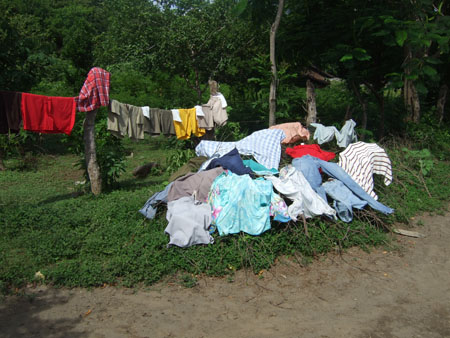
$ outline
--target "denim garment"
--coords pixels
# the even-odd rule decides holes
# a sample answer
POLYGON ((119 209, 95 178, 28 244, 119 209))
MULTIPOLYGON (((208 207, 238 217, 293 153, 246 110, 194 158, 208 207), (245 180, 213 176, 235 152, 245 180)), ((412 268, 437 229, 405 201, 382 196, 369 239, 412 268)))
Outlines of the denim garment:
POLYGON ((363 209, 367 205, 367 201, 363 201, 351 192, 341 181, 333 179, 324 183, 323 186, 326 192, 333 200, 333 206, 336 211, 339 218, 343 221, 348 223, 352 221, 353 215, 352 208, 363 209))
POLYGON ((172 182, 168 184, 164 190, 156 193, 149 198, 145 204, 139 211, 139 212, 147 218, 152 219, 154 218, 157 210, 157 205, 163 203, 167 203, 167 198, 169 190, 173 182, 172 182))
POLYGON ((312 187, 321 197, 326 197, 326 193, 324 188, 322 185, 322 178, 319 169, 331 177, 340 181, 356 195, 363 200, 367 201, 372 208, 386 214, 390 214, 394 212, 394 210, 375 200, 342 169, 338 164, 324 161, 309 155, 305 155, 304 157, 293 159, 292 164, 297 170, 301 171, 312 187))

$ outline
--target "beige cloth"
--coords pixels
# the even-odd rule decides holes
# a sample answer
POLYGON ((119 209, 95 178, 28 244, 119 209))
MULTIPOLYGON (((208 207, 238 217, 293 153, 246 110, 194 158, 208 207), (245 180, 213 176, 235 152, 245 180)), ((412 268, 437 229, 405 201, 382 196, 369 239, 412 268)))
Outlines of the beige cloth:
MULTIPOLYGON (((211 123, 210 121, 211 117, 207 117, 208 115, 212 115, 213 125, 219 127, 225 125, 228 119, 226 108, 222 108, 222 102, 220 98, 216 96, 210 96, 209 100, 206 104, 202 105, 202 109, 205 115, 205 119, 208 125, 205 127, 201 127, 206 129, 210 129, 213 127, 210 127, 211 123)), ((201 122, 198 122, 200 127, 201 122)))
POLYGON ((273 126, 268 129, 280 129, 284 131, 286 136, 282 141, 281 143, 283 144, 287 144, 294 143, 302 139, 308 140, 310 136, 309 130, 302 126, 300 122, 289 122, 291 123, 286 123, 273 126))
POLYGON ((202 110, 204 114, 204 116, 197 116, 197 119, 198 127, 203 129, 210 130, 214 128, 214 123, 213 114, 212 110, 210 106, 206 104, 202 104, 202 110))
POLYGON ((175 135, 175 131, 172 112, 168 110, 156 108, 150 108, 149 113, 149 118, 145 118, 144 132, 154 134, 175 135))
POLYGON ((122 137, 126 135, 134 139, 144 139, 144 116, 141 107, 125 104, 113 99, 110 101, 108 113, 107 128, 112 134, 118 137, 122 137))
POLYGON ((204 202, 207 200, 208 196, 212 183, 215 179, 215 178, 225 171, 222 167, 218 167, 213 169, 203 171, 195 173, 189 173, 179 178, 174 181, 169 189, 167 200, 170 202, 178 199, 185 196, 191 196, 195 193, 195 199, 204 202))

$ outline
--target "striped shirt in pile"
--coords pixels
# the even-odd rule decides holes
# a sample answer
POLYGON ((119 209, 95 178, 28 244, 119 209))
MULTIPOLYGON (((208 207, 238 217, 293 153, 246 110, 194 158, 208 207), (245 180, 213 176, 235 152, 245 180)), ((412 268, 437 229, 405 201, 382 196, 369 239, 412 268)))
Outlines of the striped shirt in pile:
POLYGON ((373 174, 384 175, 384 184, 389 185, 392 181, 392 173, 391 162, 384 149, 374 143, 355 142, 351 144, 343 151, 339 155, 339 161, 338 165, 344 169, 352 178, 356 182, 372 197, 377 201, 378 197, 374 191, 374 187, 373 174))

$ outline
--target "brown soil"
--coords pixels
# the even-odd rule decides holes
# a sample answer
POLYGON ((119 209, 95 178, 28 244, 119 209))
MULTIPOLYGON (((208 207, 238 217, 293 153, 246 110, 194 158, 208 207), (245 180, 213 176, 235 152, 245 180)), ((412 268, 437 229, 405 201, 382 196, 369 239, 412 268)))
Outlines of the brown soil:
POLYGON ((398 250, 386 251, 380 248, 368 253, 355 248, 341 255, 332 254, 317 260, 305 268, 283 259, 272 269, 257 276, 249 272, 239 271, 231 282, 228 278, 200 278, 195 288, 186 288, 176 283, 161 283, 146 290, 138 290, 108 287, 90 290, 82 289, 57 289, 44 286, 26 289, 26 296, 8 296, 0 303, 0 337, 247 337, 364 337, 371 338, 392 337, 419 338, 450 337, 450 212, 442 216, 423 216, 416 219, 425 225, 413 229, 427 236, 423 238, 413 238, 394 235, 394 243, 398 246, 398 250))

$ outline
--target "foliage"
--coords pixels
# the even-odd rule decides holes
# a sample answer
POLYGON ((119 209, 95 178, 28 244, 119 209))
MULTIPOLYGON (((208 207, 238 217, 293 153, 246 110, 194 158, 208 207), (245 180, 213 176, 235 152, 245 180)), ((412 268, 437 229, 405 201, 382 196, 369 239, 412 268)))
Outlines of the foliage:
POLYGON ((176 152, 169 156, 168 155, 166 162, 167 170, 170 174, 176 171, 193 157, 195 156, 195 152, 191 149, 177 149, 176 152))
POLYGON ((241 127, 239 122, 235 122, 229 121, 227 124, 219 128, 215 128, 215 136, 216 140, 223 142, 234 141, 238 141, 242 139, 247 136, 246 132, 241 130, 241 127))
POLYGON ((402 148, 402 151, 405 152, 405 157, 407 160, 412 159, 414 159, 418 165, 419 166, 416 165, 420 171, 420 173, 424 176, 428 175, 432 169, 434 165, 433 159, 429 150, 428 149, 416 150, 410 150, 406 148, 402 148))
MULTIPOLYGON (((277 73, 278 79, 276 120, 287 120, 298 119, 298 112, 301 111, 301 106, 304 102, 299 95, 299 88, 292 84, 292 80, 297 78, 297 74, 289 72, 289 65, 286 63, 282 63, 278 66, 277 73)), ((259 119, 262 119, 267 125, 268 121, 269 102, 269 90, 272 74, 270 70, 270 63, 268 54, 254 56, 254 75, 247 80, 253 93, 253 104, 252 108, 259 113, 259 119)))
POLYGON ((440 125, 434 115, 434 111, 430 111, 422 116, 422 120, 419 124, 411 123, 407 124, 406 133, 407 137, 412 140, 415 148, 419 149, 423 148, 428 149, 440 160, 450 160, 450 133, 449 128, 445 125, 440 125))

